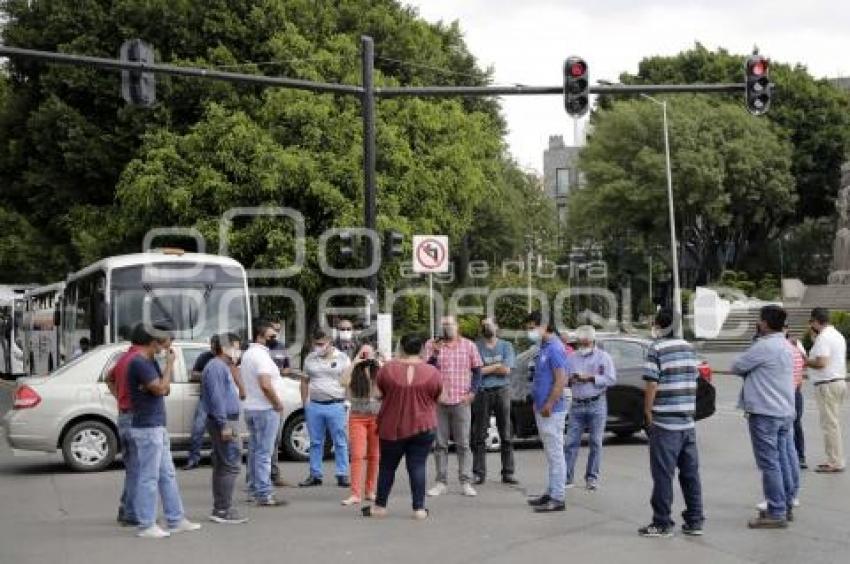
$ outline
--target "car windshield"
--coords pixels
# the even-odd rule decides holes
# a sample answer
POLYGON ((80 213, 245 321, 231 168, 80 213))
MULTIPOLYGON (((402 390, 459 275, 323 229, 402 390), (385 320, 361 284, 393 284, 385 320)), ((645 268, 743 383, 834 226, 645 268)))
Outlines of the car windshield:
POLYGON ((149 276, 144 267, 123 268, 113 274, 112 290, 113 338, 120 340, 129 338, 130 328, 140 321, 152 324, 163 322, 172 327, 174 338, 205 343, 215 333, 234 332, 246 341, 248 322, 247 304, 243 280, 228 269, 212 265, 183 267, 169 267, 157 267, 157 277, 149 276))
POLYGON ((643 344, 635 341, 616 340, 602 341, 599 345, 611 356, 615 366, 619 369, 640 368, 644 365, 646 356, 646 350, 643 344))

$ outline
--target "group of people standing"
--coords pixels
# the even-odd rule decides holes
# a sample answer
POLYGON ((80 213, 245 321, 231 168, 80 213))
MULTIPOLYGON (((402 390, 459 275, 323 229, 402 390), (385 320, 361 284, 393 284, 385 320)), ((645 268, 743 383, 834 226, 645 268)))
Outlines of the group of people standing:
MULTIPOLYGON (((460 492, 472 498, 487 480, 486 437, 493 414, 501 441, 501 482, 516 485, 512 438, 510 374, 516 361, 512 343, 499 338, 495 321, 482 319, 478 343, 461 336, 454 316, 442 317, 439 336, 426 341, 414 334, 402 337, 399 357, 384 360, 369 343, 355 343, 349 320, 340 322, 336 341, 323 329, 315 330, 302 374, 294 374, 279 338, 279 325, 260 321, 254 328, 254 341, 244 352, 236 334, 214 336, 209 352, 199 357, 193 370, 202 383, 195 430, 209 433, 212 444, 212 522, 236 524, 248 521, 234 508, 233 496, 243 454, 238 422, 243 416, 248 430, 246 490, 258 508, 285 505, 273 488, 287 484, 275 470, 283 413, 282 378, 298 376, 310 441, 309 473, 299 487, 322 486, 326 434, 330 435, 334 448, 336 486, 350 490, 342 505, 360 505, 364 517, 384 517, 397 468, 404 457, 410 482, 413 518, 426 519, 425 499, 448 493, 449 444, 456 446, 460 492), (427 490, 427 459, 434 449, 435 483, 427 490)), ((786 335, 785 312, 776 305, 762 308, 757 338, 731 369, 744 379, 740 405, 746 414, 757 465, 762 472, 765 498, 750 528, 785 528, 799 499, 800 469, 805 467, 801 388, 805 366, 814 380, 828 460, 817 467, 817 472, 836 473, 845 470, 838 414, 846 391, 846 344, 823 309, 814 309, 810 325, 817 338, 809 354, 786 335)), ((606 390, 618 380, 612 358, 597 345, 593 327, 578 327, 575 351, 537 311, 526 318, 527 338, 538 348, 531 364, 534 415, 547 461, 547 486, 542 495, 527 500, 536 513, 565 511, 566 490, 575 485, 574 469, 582 435, 588 433, 589 453, 584 478, 588 491, 599 488, 602 443, 607 415, 606 390)), ((140 537, 157 538, 201 528, 185 518, 170 451, 163 397, 168 394, 175 360, 167 327, 149 332, 141 326, 133 330, 132 345, 109 373, 108 383, 119 404, 119 430, 126 472, 118 519, 124 524, 137 526, 140 537), (161 529, 156 521, 157 495, 162 501, 167 527, 161 529)), ((701 536, 704 518, 695 423, 699 359, 689 342, 671 336, 676 317, 665 308, 657 313, 643 373, 645 383, 644 408, 649 438, 652 522, 638 531, 644 537, 672 536, 673 480, 677 472, 686 506, 682 533, 701 536)), ((187 469, 198 465, 191 453, 187 469)))

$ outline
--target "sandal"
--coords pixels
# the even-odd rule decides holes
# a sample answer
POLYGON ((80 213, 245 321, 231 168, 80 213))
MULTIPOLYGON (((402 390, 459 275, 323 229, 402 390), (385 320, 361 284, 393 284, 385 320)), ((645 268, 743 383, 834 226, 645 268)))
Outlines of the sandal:
POLYGON ((816 473, 842 473, 845 469, 842 467, 835 467, 828 465, 819 465, 815 470, 816 473))
POLYGON ((347 499, 340 501, 343 506, 357 505, 361 503, 361 499, 359 497, 355 496, 351 496, 347 499))

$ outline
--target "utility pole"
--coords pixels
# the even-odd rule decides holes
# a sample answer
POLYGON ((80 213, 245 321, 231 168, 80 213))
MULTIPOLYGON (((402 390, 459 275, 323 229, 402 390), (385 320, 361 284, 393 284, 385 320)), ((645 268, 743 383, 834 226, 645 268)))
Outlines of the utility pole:
MULTIPOLYGON (((363 125, 364 200, 364 221, 366 229, 376 234, 376 218, 377 214, 376 191, 376 139, 374 73, 374 47, 373 38, 362 35, 361 40, 362 72, 362 86, 361 101, 363 125)), ((366 325, 371 324, 372 306, 375 305, 377 310, 377 300, 378 280, 377 273, 368 275, 367 288, 370 294, 367 298, 366 325)), ((366 256, 373 257, 372 245, 374 240, 367 236, 367 251, 366 256)))

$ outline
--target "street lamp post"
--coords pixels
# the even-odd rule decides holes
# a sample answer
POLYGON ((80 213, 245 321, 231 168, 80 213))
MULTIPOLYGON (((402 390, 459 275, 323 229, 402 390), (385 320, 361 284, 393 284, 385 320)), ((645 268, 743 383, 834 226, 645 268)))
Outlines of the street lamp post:
POLYGON ((669 132, 667 114, 667 102, 658 100, 646 94, 640 94, 645 98, 662 107, 666 166, 668 204, 671 250, 672 260, 673 288, 674 328, 676 338, 683 338, 683 322, 680 281, 679 277, 678 252, 672 184, 671 162, 669 140, 669 132))

